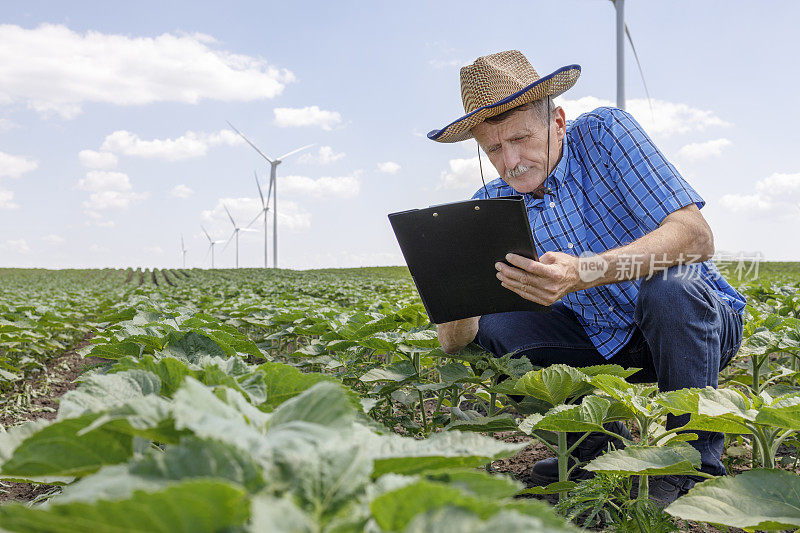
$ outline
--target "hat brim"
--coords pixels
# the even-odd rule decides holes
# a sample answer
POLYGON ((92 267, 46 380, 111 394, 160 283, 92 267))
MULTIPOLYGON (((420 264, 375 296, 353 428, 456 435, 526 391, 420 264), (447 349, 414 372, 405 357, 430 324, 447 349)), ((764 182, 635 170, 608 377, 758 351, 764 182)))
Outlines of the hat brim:
POLYGON ((575 84, 581 72, 580 65, 575 64, 563 67, 546 76, 539 79, 522 89, 495 103, 481 107, 461 117, 439 130, 433 130, 426 135, 429 139, 439 142, 459 142, 473 137, 471 129, 488 118, 502 113, 517 106, 549 96, 555 97, 563 93, 575 84))

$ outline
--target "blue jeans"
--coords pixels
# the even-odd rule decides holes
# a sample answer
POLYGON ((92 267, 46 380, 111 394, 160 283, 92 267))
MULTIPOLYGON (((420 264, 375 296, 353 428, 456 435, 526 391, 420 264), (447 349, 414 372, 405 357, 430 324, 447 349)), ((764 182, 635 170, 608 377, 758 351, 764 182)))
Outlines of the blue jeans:
MULTIPOLYGON (((634 318, 636 325, 631 340, 616 354, 607 360, 597 351, 573 312, 560 302, 553 305, 550 313, 526 312, 498 313, 481 317, 475 342, 498 356, 512 352, 528 357, 534 365, 543 366, 559 363, 577 367, 609 363, 643 368, 629 379, 634 382, 657 382, 661 392, 691 387, 717 387, 719 371, 726 366, 738 350, 742 342, 743 318, 711 288, 697 276, 693 266, 672 267, 641 282, 634 318)), ((701 453, 702 471, 715 475, 726 475, 721 461, 724 439, 722 433, 698 432, 699 439, 690 443, 701 453)), ((668 415, 667 429, 679 427, 688 422, 688 415, 678 416, 668 415)))

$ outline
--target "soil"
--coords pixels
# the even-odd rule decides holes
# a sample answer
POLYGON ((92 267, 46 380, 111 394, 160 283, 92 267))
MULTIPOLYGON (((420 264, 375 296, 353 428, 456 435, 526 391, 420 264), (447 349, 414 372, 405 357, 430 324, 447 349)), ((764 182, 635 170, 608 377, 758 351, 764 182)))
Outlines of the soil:
MULTIPOLYGON (((22 382, 9 392, 8 396, 20 394, 25 386, 29 387, 30 404, 23 411, 0 416, 0 426, 9 427, 28 421, 42 419, 53 420, 56 416, 59 404, 58 400, 62 395, 78 386, 74 380, 88 368, 108 362, 108 360, 94 357, 83 358, 76 352, 89 343, 90 335, 71 350, 50 359, 46 364, 46 370, 33 379, 22 382)), ((56 486, 0 481, 0 503, 11 501, 29 502, 54 490, 56 486)))

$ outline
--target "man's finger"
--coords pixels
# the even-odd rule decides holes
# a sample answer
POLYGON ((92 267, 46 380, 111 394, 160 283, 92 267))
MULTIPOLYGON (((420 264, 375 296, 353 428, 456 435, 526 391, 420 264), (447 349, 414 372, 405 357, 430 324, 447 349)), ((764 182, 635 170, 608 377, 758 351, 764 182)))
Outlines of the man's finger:
POLYGON ((535 302, 540 304, 547 305, 545 299, 538 294, 524 289, 517 286, 512 286, 504 282, 500 285, 515 293, 521 297, 527 300, 535 302))
POLYGON ((513 265, 525 271, 536 275, 547 276, 549 272, 549 269, 541 263, 531 259, 516 254, 510 253, 506 255, 506 260, 513 265))

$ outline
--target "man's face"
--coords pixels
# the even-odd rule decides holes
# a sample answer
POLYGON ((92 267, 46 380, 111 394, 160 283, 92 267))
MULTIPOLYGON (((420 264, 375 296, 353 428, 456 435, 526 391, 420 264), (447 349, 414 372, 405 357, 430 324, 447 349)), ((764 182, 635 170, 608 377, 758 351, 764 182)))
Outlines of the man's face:
POLYGON ((480 145, 501 177, 518 192, 525 193, 532 192, 543 183, 549 173, 555 166, 560 156, 560 149, 565 130, 565 116, 562 108, 557 107, 554 112, 554 118, 550 124, 550 168, 546 170, 547 160, 547 127, 532 108, 515 113, 502 122, 495 124, 484 122, 472 128, 473 135, 480 145))

